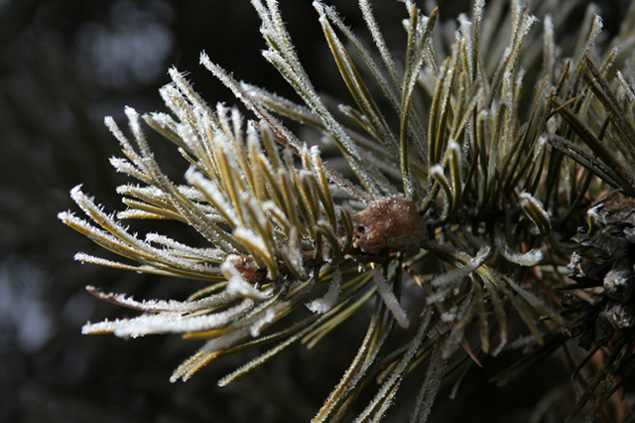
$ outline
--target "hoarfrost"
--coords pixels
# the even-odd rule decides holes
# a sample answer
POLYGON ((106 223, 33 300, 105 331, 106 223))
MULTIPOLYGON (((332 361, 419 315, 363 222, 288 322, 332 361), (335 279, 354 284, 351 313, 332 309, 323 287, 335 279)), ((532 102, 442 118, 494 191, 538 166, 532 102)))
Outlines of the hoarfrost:
POLYGON ((313 313, 322 314, 328 312, 336 303, 340 293, 342 278, 342 274, 339 267, 334 267, 331 281, 327 293, 321 298, 312 301, 306 304, 307 308, 313 313))
POLYGON ((405 311, 400 304, 394 293, 388 284, 384 276, 382 275, 380 267, 374 267, 372 272, 373 278, 377 286, 379 294, 387 307, 392 313, 398 324, 404 328, 408 327, 410 322, 405 311))
POLYGON ((225 273, 228 278, 228 284, 226 288, 227 292, 238 294, 238 295, 258 301, 262 301, 270 297, 268 295, 258 290, 244 279, 235 267, 235 266, 228 261, 225 261, 221 267, 221 270, 225 273))

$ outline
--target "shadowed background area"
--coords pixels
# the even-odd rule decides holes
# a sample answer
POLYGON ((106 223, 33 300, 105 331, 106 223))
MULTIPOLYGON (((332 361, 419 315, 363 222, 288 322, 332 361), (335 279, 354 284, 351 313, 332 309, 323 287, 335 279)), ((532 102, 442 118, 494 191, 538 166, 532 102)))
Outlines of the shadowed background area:
MULTIPOLYGON (((226 358, 210 366, 187 383, 169 384, 170 372, 199 345, 173 337, 146 338, 129 342, 110 336, 81 336, 83 323, 133 313, 96 300, 82 288, 89 283, 107 291, 134 293, 135 298, 184 298, 203 286, 198 282, 171 280, 82 265, 71 259, 76 251, 100 253, 98 248, 60 223, 55 214, 66 209, 76 210, 67 192, 80 182, 109 212, 123 208, 114 188, 127 180, 108 165, 108 158, 118 154, 118 145, 103 125, 103 117, 110 114, 124 127, 123 108, 128 104, 141 112, 164 110, 157 88, 168 82, 167 69, 173 65, 186 74, 210 105, 220 100, 235 105, 230 93, 198 64, 199 53, 205 50, 212 59, 234 73, 236 77, 286 95, 293 94, 276 72, 261 56, 260 22, 247 1, 201 0, 182 2, 174 1, 0 0, 0 422, 43 422, 134 422, 259 421, 293 422, 309 420, 335 384, 353 356, 366 323, 364 316, 355 317, 310 351, 299 345, 229 388, 216 388, 216 381, 254 355, 250 353, 226 358)), ((432 421, 480 421, 473 416, 488 416, 489 421, 524 421, 546 392, 557 398, 560 384, 568 383, 565 372, 556 368, 504 390, 484 382, 496 369, 470 377, 453 403, 442 390, 432 421)), ((342 86, 333 67, 310 1, 281 1, 283 13, 302 59, 319 90, 336 94, 342 86), (328 85, 331 79, 337 80, 336 90, 328 85)), ((375 1, 375 11, 381 22, 396 22, 405 17, 403 6, 394 0, 375 1)), ((177 173, 184 170, 182 161, 168 142, 154 142, 164 165, 177 173)), ((353 27, 363 24, 355 0, 333 2, 353 27)), ((466 2, 457 1, 441 9, 442 18, 454 17, 466 2)), ((404 401, 416 395, 417 386, 404 384, 404 401)), ((389 41, 405 44, 402 32, 386 34, 389 41)), ((609 8, 603 18, 610 30, 613 8, 609 8)))

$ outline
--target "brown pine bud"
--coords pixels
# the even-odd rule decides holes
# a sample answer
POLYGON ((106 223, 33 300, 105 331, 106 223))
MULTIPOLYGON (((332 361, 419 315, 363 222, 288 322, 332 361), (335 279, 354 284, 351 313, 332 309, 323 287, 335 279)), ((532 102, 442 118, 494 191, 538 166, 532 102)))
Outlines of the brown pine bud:
POLYGON ((407 254, 412 254, 417 252, 425 235, 426 224, 420 215, 414 202, 401 196, 392 196, 379 199, 369 203, 365 209, 354 216, 355 229, 354 238, 354 247, 358 248, 362 253, 372 256, 384 257, 397 252, 403 252, 407 254))

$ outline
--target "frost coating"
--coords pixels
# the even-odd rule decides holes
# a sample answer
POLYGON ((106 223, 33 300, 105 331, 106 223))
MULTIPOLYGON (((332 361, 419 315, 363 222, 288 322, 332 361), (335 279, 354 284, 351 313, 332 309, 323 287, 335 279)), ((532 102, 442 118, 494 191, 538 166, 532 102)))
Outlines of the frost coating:
POLYGON ((340 294, 342 278, 341 270, 337 267, 335 267, 332 274, 332 279, 327 292, 323 297, 312 301, 306 305, 309 310, 314 313, 321 314, 328 312, 336 303, 340 294))
POLYGON ((408 328, 410 324, 407 314, 404 308, 400 305, 399 301, 388 284, 385 277, 382 275, 380 267, 374 267, 372 272, 374 281, 375 281, 379 294, 389 310, 391 311, 395 319, 400 326, 404 328, 408 328))
POLYGON ((222 270, 228 278, 228 284, 226 288, 228 292, 237 294, 237 295, 259 301, 266 300, 269 296, 261 292, 248 282, 237 269, 232 262, 234 260, 227 260, 221 267, 222 270))

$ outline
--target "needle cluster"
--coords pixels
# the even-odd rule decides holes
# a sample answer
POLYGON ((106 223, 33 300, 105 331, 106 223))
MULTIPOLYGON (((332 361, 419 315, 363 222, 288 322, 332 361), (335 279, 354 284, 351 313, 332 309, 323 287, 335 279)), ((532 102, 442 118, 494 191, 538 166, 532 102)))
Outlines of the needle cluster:
MULTIPOLYGON (((217 357, 268 344, 275 346, 220 381, 225 386, 298 341, 310 347, 357 312, 367 317, 366 334, 351 364, 316 415, 314 421, 378 421, 385 416, 406 376, 420 378, 421 388, 410 421, 426 421, 442 380, 478 364, 485 355, 495 356, 521 347, 534 352, 494 379, 504 383, 583 332, 599 308, 579 306, 599 284, 580 284, 566 277, 585 278, 581 267, 567 266, 571 255, 579 258, 598 237, 572 238, 600 205, 619 196, 632 214, 635 191, 635 79, 632 73, 635 9, 630 10, 619 33, 612 40, 602 39, 602 21, 591 5, 577 31, 560 30, 572 10, 548 0, 531 3, 475 0, 471 12, 444 21, 436 8, 423 11, 413 2, 403 0, 405 45, 388 47, 368 0, 358 1, 369 37, 357 35, 331 5, 313 2, 327 44, 348 93, 336 107, 319 95, 298 55, 275 0, 252 0, 268 48, 262 53, 298 94, 291 100, 238 80, 203 53, 200 63, 225 84, 252 114, 247 118, 235 108, 207 105, 178 70, 170 69, 171 83, 159 90, 170 113, 140 114, 127 107, 129 131, 124 131, 109 117, 105 123, 121 145, 124 157, 111 159, 112 166, 135 181, 117 188, 127 209, 110 215, 78 186, 70 194, 88 218, 65 212, 58 215, 63 222, 123 259, 119 260, 78 254, 78 260, 117 268, 210 282, 208 287, 181 301, 137 300, 88 287, 96 297, 143 312, 137 317, 85 324, 83 333, 113 333, 124 338, 167 333, 205 341, 198 351, 174 371, 171 380, 187 379, 217 357), (144 124, 174 144, 190 167, 181 183, 163 172, 146 138, 144 124), (121 222, 130 219, 148 219, 177 221, 199 233, 202 245, 193 246, 154 231, 140 237, 121 222), (289 129, 289 120, 314 129, 349 165, 344 173, 330 167, 318 144, 289 129), (376 387, 376 394, 358 416, 349 416, 360 390, 376 387), (560 311, 563 287, 571 291, 560 311)), ((587 335, 584 347, 606 348, 607 368, 611 368, 613 337, 620 353, 633 357, 632 298, 634 279, 632 261, 601 256, 605 294, 608 274, 622 268, 614 289, 630 293, 618 305, 631 311, 622 316, 618 328, 599 340, 587 335)), ((604 215, 602 234, 632 243, 632 226, 615 235, 609 230, 610 215, 604 215)), ((610 382, 618 388, 602 392, 593 413, 621 386, 618 373, 612 371, 610 382)), ((572 418, 593 395, 600 380, 590 384, 571 414, 572 418)), ((632 361, 620 357, 621 369, 632 361)))

